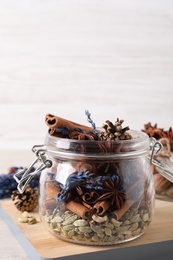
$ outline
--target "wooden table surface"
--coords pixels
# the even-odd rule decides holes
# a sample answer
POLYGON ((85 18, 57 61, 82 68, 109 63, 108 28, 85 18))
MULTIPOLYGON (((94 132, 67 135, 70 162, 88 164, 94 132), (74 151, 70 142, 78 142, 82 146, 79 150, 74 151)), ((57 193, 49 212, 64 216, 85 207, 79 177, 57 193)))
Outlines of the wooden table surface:
MULTIPOLYGON (((158 123, 159 127, 167 129, 173 125, 172 113, 173 109, 173 0, 114 0, 83 0, 30 0, 26 1, 20 0, 0 0, 0 171, 5 173, 10 165, 21 166, 27 165, 34 157, 30 151, 33 145, 43 143, 47 129, 44 120, 46 113, 52 113, 86 125, 85 109, 89 109, 97 126, 101 126, 107 119, 114 121, 119 117, 125 119, 125 126, 129 125, 131 129, 141 130, 146 122, 158 123)), ((0 220, 0 260, 28 260, 27 256, 1 219, 0 220)))
MULTIPOLYGON (((159 250, 159 245, 163 247, 163 245, 158 243, 167 243, 167 244, 171 242, 173 247, 173 223, 172 219, 173 213, 173 208, 171 204, 173 202, 169 202, 158 200, 156 200, 155 211, 155 216, 152 221, 150 225, 144 235, 130 242, 117 245, 109 246, 88 246, 75 244, 64 241, 56 238, 47 231, 44 226, 40 219, 37 211, 30 213, 37 219, 38 223, 34 225, 29 225, 25 223, 20 223, 17 218, 21 218, 21 213, 14 207, 13 202, 9 199, 1 201, 0 214, 5 222, 10 228, 14 234, 18 236, 18 241, 24 248, 32 260, 32 255, 35 260, 42 259, 46 259, 52 259, 61 260, 62 258, 69 259, 69 257, 78 257, 82 260, 86 258, 84 255, 91 254, 90 259, 92 260, 98 257, 102 260, 102 259, 106 259, 101 255, 107 251, 107 255, 113 259, 113 254, 121 257, 122 251, 120 254, 118 250, 122 249, 124 252, 130 248, 134 250, 133 254, 136 252, 135 247, 146 246, 146 251, 148 245, 158 245, 157 251, 151 249, 151 255, 157 256, 157 259, 163 248, 159 250), (97 254, 97 257, 93 255, 93 257, 91 253, 97 254), (26 239, 24 244, 24 239, 26 239)), ((167 259, 171 258, 168 251, 164 251, 165 257, 167 259)), ((136 253, 135 257, 140 257, 140 253, 136 253)), ((134 256, 130 256, 129 259, 134 259, 134 256)), ((172 246, 171 248, 173 253, 172 246)))

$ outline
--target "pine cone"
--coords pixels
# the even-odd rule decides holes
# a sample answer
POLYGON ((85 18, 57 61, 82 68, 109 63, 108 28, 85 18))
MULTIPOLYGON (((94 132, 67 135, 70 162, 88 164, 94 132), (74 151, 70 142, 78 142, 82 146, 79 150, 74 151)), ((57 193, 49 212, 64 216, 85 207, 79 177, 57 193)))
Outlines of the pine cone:
POLYGON ((15 205, 17 209, 23 212, 25 211, 30 212, 34 210, 38 205, 38 187, 35 187, 33 188, 28 184, 25 190, 22 194, 17 190, 13 191, 11 197, 12 201, 14 201, 14 205, 15 205))
POLYGON ((123 128, 122 125, 124 121, 125 120, 119 120, 119 118, 117 118, 117 120, 114 125, 111 121, 107 120, 106 123, 104 123, 102 127, 105 129, 105 132, 101 131, 99 134, 99 137, 101 141, 114 140, 127 140, 132 139, 132 136, 127 132, 125 131, 129 130, 129 128, 128 126, 123 128))

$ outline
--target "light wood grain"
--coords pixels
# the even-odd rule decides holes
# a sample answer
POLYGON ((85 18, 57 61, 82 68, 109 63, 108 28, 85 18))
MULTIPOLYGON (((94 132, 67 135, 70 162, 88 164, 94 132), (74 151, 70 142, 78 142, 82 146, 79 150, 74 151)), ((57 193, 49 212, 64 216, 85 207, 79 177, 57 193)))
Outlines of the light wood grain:
POLYGON ((15 208, 11 200, 4 200, 1 204, 2 207, 12 219, 17 226, 30 242, 35 249, 42 258, 46 258, 50 259, 53 258, 57 258, 73 255, 77 255, 105 250, 108 250, 118 248, 135 246, 165 241, 173 240, 173 228, 172 221, 173 211, 173 207, 170 207, 170 202, 156 201, 156 206, 155 215, 154 219, 148 228, 145 234, 139 238, 130 242, 119 245, 109 246, 104 247, 102 246, 84 246, 66 242, 58 239, 53 236, 47 231, 43 225, 39 220, 38 212, 33 212, 32 215, 36 217, 39 223, 32 225, 25 224, 18 221, 18 218, 21 217, 21 213, 15 208))

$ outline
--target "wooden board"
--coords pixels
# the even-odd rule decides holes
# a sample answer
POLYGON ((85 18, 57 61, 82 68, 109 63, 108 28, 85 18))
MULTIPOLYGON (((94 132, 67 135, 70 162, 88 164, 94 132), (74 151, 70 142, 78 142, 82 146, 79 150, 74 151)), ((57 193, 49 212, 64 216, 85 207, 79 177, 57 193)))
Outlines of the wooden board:
POLYGON ((27 252, 31 259, 64 259, 64 257, 68 259, 68 256, 75 256, 75 259, 86 259, 85 256, 88 257, 88 253, 90 253, 90 259, 94 259, 97 253, 102 252, 102 256, 111 252, 114 253, 126 252, 127 248, 128 249, 134 248, 146 245, 146 247, 149 245, 157 245, 157 252, 160 247, 156 244, 160 241, 159 245, 163 246, 162 244, 164 241, 164 249, 168 251, 168 250, 172 250, 173 242, 173 206, 172 202, 169 202, 156 200, 156 206, 154 219, 148 228, 146 233, 142 236, 133 241, 117 245, 111 246, 84 246, 66 242, 58 239, 53 236, 48 232, 40 221, 39 218, 38 212, 31 213, 38 219, 38 224, 30 225, 18 222, 18 217, 21 217, 21 212, 16 209, 10 199, 1 200, 0 215, 5 222, 27 252), (167 249, 165 248, 170 247, 167 249))

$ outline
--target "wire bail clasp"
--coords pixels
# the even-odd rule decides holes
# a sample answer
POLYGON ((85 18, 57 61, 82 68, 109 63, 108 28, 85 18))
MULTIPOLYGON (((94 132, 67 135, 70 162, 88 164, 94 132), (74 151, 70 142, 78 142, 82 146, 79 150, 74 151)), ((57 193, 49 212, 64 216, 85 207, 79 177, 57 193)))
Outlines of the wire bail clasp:
POLYGON ((156 139, 152 137, 150 139, 151 143, 150 144, 151 152, 150 159, 150 163, 157 167, 156 168, 156 169, 158 172, 159 173, 168 180, 173 183, 173 157, 171 156, 170 158, 158 156, 156 161, 154 158, 154 157, 162 148, 162 144, 158 141, 156 141, 156 139))
POLYGON ((37 157, 29 166, 24 168, 18 172, 13 175, 13 177, 16 181, 18 184, 17 188, 20 193, 22 193, 25 191, 26 187, 30 181, 31 181, 35 174, 39 173, 40 172, 46 168, 50 168, 52 165, 52 161, 47 159, 45 155, 46 150, 44 145, 36 145, 32 147, 32 152, 34 152, 35 153, 37 157), (39 161, 40 163, 37 168, 36 167, 34 171, 32 171, 32 169, 39 161))
POLYGON ((152 137, 150 139, 150 142, 151 140, 150 145, 151 150, 150 163, 151 163, 153 164, 157 166, 156 163, 157 165, 157 161, 155 160, 154 159, 154 155, 158 153, 162 148, 162 144, 160 142, 156 141, 156 139, 152 137))

